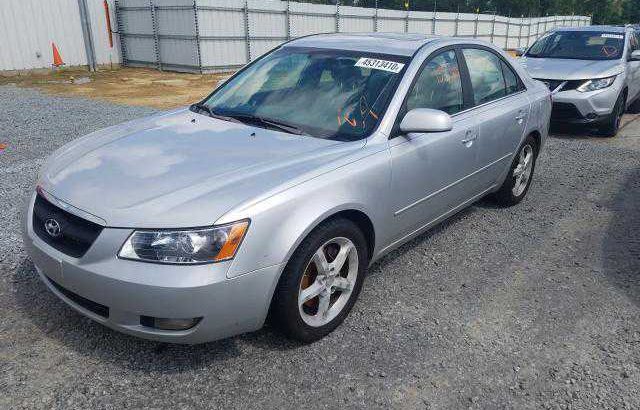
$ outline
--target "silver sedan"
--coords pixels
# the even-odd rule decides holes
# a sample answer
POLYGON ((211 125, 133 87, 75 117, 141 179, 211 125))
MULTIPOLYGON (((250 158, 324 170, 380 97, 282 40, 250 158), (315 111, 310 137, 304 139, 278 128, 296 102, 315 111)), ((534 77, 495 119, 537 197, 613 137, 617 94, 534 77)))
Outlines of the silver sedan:
POLYGON ((334 35, 311 36, 288 42, 245 67, 200 102, 192 106, 108 128, 80 138, 59 149, 46 161, 24 215, 24 243, 44 283, 62 300, 81 313, 115 330, 150 339, 180 343, 199 343, 259 329, 269 315, 286 335, 310 343, 334 330, 350 312, 362 287, 367 267, 383 255, 487 195, 502 206, 518 204, 530 187, 537 157, 547 136, 551 109, 550 91, 494 46, 476 40, 388 34, 334 35))

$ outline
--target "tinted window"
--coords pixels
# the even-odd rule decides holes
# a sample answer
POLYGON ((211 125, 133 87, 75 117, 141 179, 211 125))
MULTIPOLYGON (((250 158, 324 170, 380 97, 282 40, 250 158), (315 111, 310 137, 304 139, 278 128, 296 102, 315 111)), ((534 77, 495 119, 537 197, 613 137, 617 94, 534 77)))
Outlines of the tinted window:
POLYGON ((577 59, 588 60, 609 60, 621 58, 624 47, 624 33, 619 33, 592 31, 558 31, 548 33, 539 38, 530 49, 526 53, 526 57, 541 58, 577 59))
POLYGON ((502 62, 498 56, 489 51, 478 49, 465 49, 463 52, 469 71, 474 95, 474 103, 477 105, 485 103, 505 96, 505 81, 503 75, 501 66, 502 62))
POLYGON ((447 51, 433 58, 426 63, 407 99, 407 109, 410 110, 416 108, 429 108, 441 110, 450 114, 456 113, 462 110, 464 105, 462 87, 458 62, 454 51, 447 51))
POLYGON ((503 74, 504 76, 506 88, 506 95, 512 94, 517 92, 521 89, 519 81, 517 76, 513 70, 503 61, 501 61, 503 74))

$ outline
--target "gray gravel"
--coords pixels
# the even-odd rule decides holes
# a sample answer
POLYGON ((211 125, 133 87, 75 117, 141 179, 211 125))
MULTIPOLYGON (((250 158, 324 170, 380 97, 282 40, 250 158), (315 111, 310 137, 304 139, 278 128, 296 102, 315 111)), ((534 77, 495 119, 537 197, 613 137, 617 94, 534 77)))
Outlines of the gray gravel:
POLYGON ((572 135, 551 138, 536 171, 534 184, 525 201, 512 209, 499 209, 483 201, 388 256, 373 267, 355 309, 343 325, 327 338, 310 346, 295 345, 268 328, 252 334, 198 346, 164 345, 121 335, 81 317, 50 294, 39 281, 21 246, 17 219, 44 156, 64 142, 95 129, 153 112, 148 110, 75 99, 47 97, 31 90, 0 86, 0 141, 10 145, 0 156, 0 304, 0 408, 138 408, 142 407, 277 408, 397 407, 404 408, 640 408, 640 119, 629 124, 617 139, 599 139, 572 135))

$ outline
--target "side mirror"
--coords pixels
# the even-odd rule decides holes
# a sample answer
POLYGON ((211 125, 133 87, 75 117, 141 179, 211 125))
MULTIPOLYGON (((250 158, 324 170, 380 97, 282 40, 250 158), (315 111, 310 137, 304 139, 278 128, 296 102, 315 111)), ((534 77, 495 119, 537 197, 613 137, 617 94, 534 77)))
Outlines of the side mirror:
POLYGON ((522 47, 514 50, 515 55, 516 57, 520 57, 524 55, 526 51, 526 48, 522 47))
POLYGON ((640 61, 640 50, 636 50, 632 52, 629 58, 629 61, 640 61))
POLYGON ((400 124, 400 130, 403 134, 414 133, 445 132, 452 130, 453 124, 451 116, 443 111, 425 108, 418 108, 410 111, 406 114, 400 124))

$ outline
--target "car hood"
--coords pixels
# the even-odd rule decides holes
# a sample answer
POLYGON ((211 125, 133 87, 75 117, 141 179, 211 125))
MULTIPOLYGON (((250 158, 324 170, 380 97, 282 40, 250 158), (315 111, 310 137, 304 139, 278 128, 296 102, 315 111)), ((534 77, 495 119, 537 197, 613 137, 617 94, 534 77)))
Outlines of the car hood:
POLYGON ((577 80, 608 77, 619 74, 624 70, 624 66, 620 60, 600 60, 596 61, 588 60, 562 59, 524 57, 519 60, 532 77, 538 79, 569 80, 577 80))
POLYGON ((206 226, 212 224, 235 205, 271 190, 285 189, 303 178, 313 178, 313 171, 362 147, 365 142, 340 142, 290 134, 219 120, 185 110, 181 110, 112 127, 81 138, 60 149, 45 164, 39 181, 40 187, 58 199, 104 220, 108 226, 149 228, 206 226))

